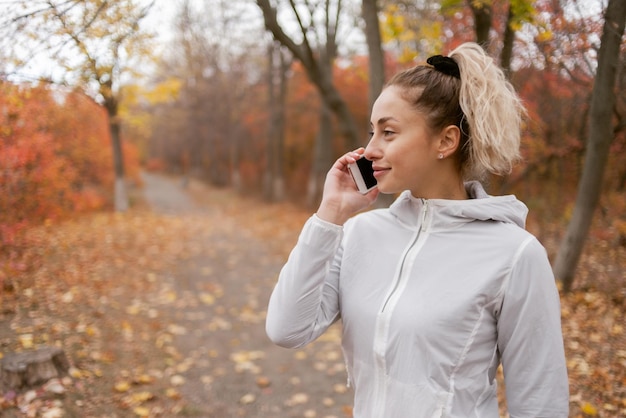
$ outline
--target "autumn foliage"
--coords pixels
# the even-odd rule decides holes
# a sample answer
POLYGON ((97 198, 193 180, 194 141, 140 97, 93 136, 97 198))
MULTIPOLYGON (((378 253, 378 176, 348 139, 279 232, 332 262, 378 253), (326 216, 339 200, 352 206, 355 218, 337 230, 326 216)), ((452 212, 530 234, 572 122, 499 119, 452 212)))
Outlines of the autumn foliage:
MULTIPOLYGON (((110 203, 113 178, 111 149, 107 118, 104 109, 82 93, 57 91, 44 85, 32 87, 3 82, 0 86, 0 205, 0 245, 12 243, 20 230, 27 225, 63 218, 68 215, 102 208, 110 203)), ((126 147, 126 157, 131 173, 137 173, 137 159, 131 147, 126 147)))

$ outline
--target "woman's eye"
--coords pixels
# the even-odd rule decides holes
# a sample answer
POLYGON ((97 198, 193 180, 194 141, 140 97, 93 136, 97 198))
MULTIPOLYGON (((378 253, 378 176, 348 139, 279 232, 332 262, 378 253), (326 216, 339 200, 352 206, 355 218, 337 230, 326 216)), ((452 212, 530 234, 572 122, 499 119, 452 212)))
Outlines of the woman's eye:
MULTIPOLYGON (((383 137, 388 137, 396 134, 396 132, 392 130, 386 129, 379 134, 383 137)), ((374 131, 370 131, 369 133, 369 137, 371 140, 375 133, 374 131)))

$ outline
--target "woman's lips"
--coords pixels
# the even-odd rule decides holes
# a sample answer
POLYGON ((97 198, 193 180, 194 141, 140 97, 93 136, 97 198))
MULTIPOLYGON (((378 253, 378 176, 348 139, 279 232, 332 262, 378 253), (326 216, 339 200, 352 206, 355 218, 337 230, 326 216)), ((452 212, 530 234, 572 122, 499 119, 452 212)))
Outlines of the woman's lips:
POLYGON ((373 174, 375 178, 377 178, 383 176, 386 172, 390 170, 391 169, 385 168, 375 167, 373 168, 374 172, 373 174))

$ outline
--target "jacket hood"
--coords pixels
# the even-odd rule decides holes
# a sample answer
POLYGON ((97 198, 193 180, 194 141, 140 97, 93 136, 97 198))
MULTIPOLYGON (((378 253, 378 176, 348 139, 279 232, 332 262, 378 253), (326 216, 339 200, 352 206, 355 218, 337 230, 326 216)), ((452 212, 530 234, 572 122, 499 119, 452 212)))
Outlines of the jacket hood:
POLYGON ((454 228, 473 221, 497 221, 516 225, 524 229, 528 209, 525 204, 518 200, 514 195, 498 196, 494 197, 487 194, 481 184, 477 180, 464 183, 470 199, 466 200, 426 199, 413 197, 410 191, 403 192, 390 207, 390 212, 402 223, 412 228, 418 227, 421 223, 420 214, 424 215, 423 208, 428 204, 429 221, 430 229, 454 228))

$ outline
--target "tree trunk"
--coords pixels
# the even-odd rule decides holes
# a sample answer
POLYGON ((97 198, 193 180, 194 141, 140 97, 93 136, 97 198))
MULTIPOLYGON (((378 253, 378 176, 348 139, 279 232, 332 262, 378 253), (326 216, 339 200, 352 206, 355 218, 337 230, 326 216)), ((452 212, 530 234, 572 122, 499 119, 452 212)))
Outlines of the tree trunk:
POLYGON ((120 133, 120 122, 118 116, 118 106, 117 101, 113 98, 106 98, 105 102, 108 118, 112 144, 115 179, 114 192, 114 208, 116 212, 125 212, 129 206, 129 202, 126 185, 124 163, 123 150, 120 133))
MULTIPOLYGON (((382 91, 385 80, 385 74, 384 53, 382 47, 382 42, 378 17, 378 4, 377 0, 363 0, 362 5, 362 13, 365 24, 365 31, 368 48, 369 62, 369 109, 371 110, 373 104, 382 91)), ((395 195, 380 194, 374 206, 380 208, 389 206, 394 200, 395 195)))
POLYGON ((287 75, 291 62, 286 56, 281 46, 277 41, 269 46, 268 55, 268 105, 270 113, 266 151, 267 158, 264 176, 264 196, 267 201, 281 201, 285 198, 284 181, 283 158, 285 115, 285 108, 287 89, 287 75))
POLYGON ((373 103, 380 94, 383 88, 385 80, 385 72, 384 57, 378 17, 378 7, 377 0, 362 0, 362 14, 365 24, 365 33, 368 47, 369 63, 369 92, 368 96, 369 102, 369 109, 371 110, 373 103))
POLYGON ((347 149, 351 150, 355 149, 362 145, 362 140, 359 136, 357 127, 352 114, 346 103, 341 96, 339 92, 329 80, 321 79, 311 80, 317 85, 322 94, 322 99, 327 107, 332 110, 337 117, 339 124, 339 129, 346 140, 347 149))
POLYGON ((268 47, 268 56, 267 79, 268 97, 269 121, 267 129, 266 154, 266 159, 263 180, 263 194, 266 201, 273 201, 273 191, 275 159, 275 154, 277 131, 276 121, 277 103, 275 80, 276 74, 275 53, 276 47, 273 41, 268 47))
POLYGON ((236 117, 233 113, 233 108, 229 103, 227 112, 230 123, 228 123, 226 127, 227 133, 225 137, 230 139, 229 145, 230 165, 231 174, 230 178, 230 182, 234 190, 241 193, 243 187, 240 163, 241 157, 241 140, 242 134, 238 124, 234 121, 236 117))
POLYGON ((513 46, 515 35, 515 30, 513 29, 512 22, 514 16, 513 9, 510 4, 504 33, 503 38, 503 46, 500 58, 500 64, 505 73, 509 77, 511 70, 511 64, 513 52, 513 46))
POLYGON ((616 98, 615 91, 617 68, 619 61, 620 44, 626 21, 626 2, 622 0, 609 0, 605 15, 605 20, 598 59, 598 68, 592 93, 588 142, 584 165, 573 214, 553 266, 555 277, 562 282, 564 291, 571 290, 577 265, 592 221, 594 211, 598 204, 610 145, 614 135, 612 124, 612 114, 616 98))
POLYGON ((288 83, 287 74, 291 66, 292 61, 287 50, 286 52, 281 46, 279 50, 280 66, 279 79, 277 119, 276 123, 278 128, 277 133, 274 162, 273 187, 273 197, 275 201, 281 201, 285 199, 284 157, 285 129, 286 113, 287 91, 288 83))
POLYGON ((476 1, 468 0, 471 9, 474 17, 474 25, 476 36, 476 42, 482 46, 486 51, 489 43, 489 34, 492 24, 492 11, 490 2, 486 1, 476 1))
POLYGON ((332 152, 332 119, 330 110, 323 102, 320 109, 320 116, 319 131, 315 143, 314 156, 311 167, 311 172, 309 176, 307 195, 307 205, 310 207, 316 207, 321 198, 325 177, 332 162, 333 157, 332 152))

